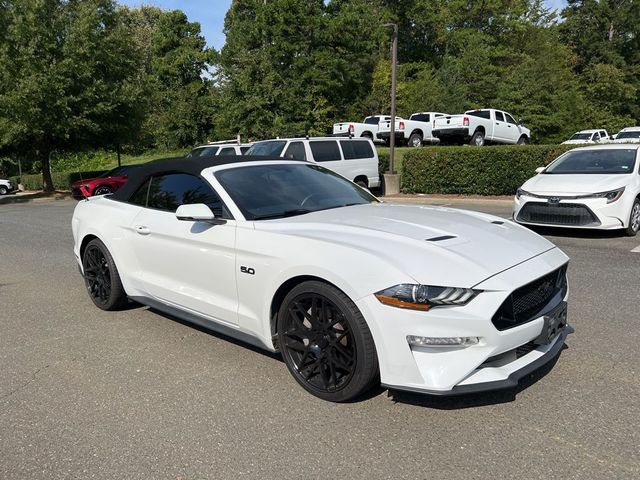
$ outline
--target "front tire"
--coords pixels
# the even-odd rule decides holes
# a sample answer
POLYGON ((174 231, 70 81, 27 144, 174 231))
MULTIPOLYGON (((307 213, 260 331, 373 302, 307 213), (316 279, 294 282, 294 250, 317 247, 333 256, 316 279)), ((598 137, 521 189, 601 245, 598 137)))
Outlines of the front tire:
POLYGON ((529 139, 526 135, 522 135, 518 140, 517 144, 520 145, 525 145, 529 144, 529 139))
POLYGON ((9 192, 8 191, 7 187, 3 186, 0 186, 0 195, 5 195, 9 192))
POLYGON ((127 296, 120 279, 118 271, 112 256, 102 241, 98 239, 94 239, 88 243, 84 251, 82 260, 85 283, 87 290, 92 301, 98 308, 108 311, 117 310, 125 306, 127 302, 127 296))
POLYGON ((96 188, 93 193, 93 196, 104 195, 111 194, 113 193, 113 189, 109 186, 105 185, 101 185, 96 188))
POLYGON ((286 296, 278 313, 278 339, 283 358, 288 369, 295 379, 305 390, 322 399, 334 402, 345 402, 363 394, 378 380, 378 364, 375 346, 369 329, 361 313, 351 299, 335 287, 319 281, 307 281, 293 288, 286 296))
POLYGON ((636 199, 631 209, 630 217, 629 222, 629 226, 625 230, 625 234, 628 236, 636 236, 640 228, 640 199, 636 199))

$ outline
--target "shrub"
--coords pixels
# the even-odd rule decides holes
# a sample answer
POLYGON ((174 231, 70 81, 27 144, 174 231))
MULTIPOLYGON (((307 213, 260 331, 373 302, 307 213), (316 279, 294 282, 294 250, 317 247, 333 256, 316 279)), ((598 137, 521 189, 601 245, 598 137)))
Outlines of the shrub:
POLYGON ((402 192, 411 193, 465 194, 472 195, 512 195, 528 179, 534 175, 536 167, 545 166, 561 154, 575 147, 566 145, 537 145, 515 146, 455 147, 447 147, 421 148, 405 153, 401 175, 402 192))
MULTIPOLYGON (((105 169, 98 171, 74 172, 52 172, 52 178, 55 190, 68 190, 73 182, 83 179, 88 179, 97 177, 104 173, 105 169)), ((29 175, 24 175, 21 177, 12 177, 16 183, 20 180, 26 191, 27 190, 41 190, 43 187, 42 174, 33 174, 29 175)))

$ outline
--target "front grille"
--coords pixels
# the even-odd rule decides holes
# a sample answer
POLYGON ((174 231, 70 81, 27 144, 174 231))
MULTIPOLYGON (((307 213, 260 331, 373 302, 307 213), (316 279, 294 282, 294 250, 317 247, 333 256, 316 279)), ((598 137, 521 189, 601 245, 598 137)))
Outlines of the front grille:
POLYGON ((527 223, 570 226, 580 226, 599 225, 600 223, 597 218, 589 208, 581 204, 559 203, 527 202, 522 208, 518 214, 517 220, 527 223))
POLYGON ((505 330, 525 323, 539 317, 546 312, 554 308, 563 300, 567 290, 567 280, 566 276, 567 264, 534 281, 515 290, 504 302, 492 318, 492 322, 498 330, 505 330))

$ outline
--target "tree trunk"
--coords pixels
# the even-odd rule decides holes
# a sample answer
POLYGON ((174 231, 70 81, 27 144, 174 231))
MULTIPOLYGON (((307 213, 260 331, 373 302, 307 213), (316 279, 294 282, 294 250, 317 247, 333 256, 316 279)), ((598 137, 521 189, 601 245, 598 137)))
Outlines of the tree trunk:
POLYGON ((46 192, 54 192, 54 186, 51 174, 50 161, 50 156, 51 152, 47 150, 40 153, 43 179, 43 190, 46 192))

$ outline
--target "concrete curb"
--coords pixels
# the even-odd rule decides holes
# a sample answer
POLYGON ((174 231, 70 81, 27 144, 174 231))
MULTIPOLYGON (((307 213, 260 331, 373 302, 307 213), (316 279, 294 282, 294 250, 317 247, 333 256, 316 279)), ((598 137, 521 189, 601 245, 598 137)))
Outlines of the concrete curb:
POLYGON ((34 191, 27 192, 21 192, 0 197, 0 205, 15 204, 30 203, 28 202, 40 203, 67 199, 72 197, 71 192, 61 191, 52 192, 34 191))

